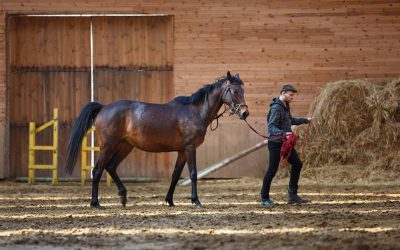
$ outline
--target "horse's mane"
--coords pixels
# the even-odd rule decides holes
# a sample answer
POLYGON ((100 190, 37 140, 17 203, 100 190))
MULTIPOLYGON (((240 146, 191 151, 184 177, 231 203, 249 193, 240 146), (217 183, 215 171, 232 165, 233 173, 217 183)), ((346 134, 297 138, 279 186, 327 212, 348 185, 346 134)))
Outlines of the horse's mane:
MULTIPOLYGON (((195 104, 202 100, 206 95, 206 94, 210 92, 214 89, 219 87, 227 80, 227 76, 223 76, 218 79, 213 83, 212 84, 208 84, 201 88, 190 96, 178 96, 173 99, 172 102, 176 102, 178 103, 187 105, 188 104, 195 104)), ((234 82, 231 83, 236 84, 234 83, 243 85, 243 82, 238 78, 234 78, 234 82)))

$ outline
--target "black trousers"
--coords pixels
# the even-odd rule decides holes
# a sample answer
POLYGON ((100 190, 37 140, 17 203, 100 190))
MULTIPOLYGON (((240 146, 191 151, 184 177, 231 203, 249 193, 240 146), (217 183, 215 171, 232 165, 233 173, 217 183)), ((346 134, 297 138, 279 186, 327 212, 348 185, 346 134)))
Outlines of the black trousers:
MULTIPOLYGON (((261 191, 261 199, 268 199, 269 197, 270 186, 273 179, 278 169, 281 157, 280 155, 280 151, 283 144, 282 142, 278 142, 268 141, 269 157, 269 163, 268 168, 265 174, 261 191)), ((297 150, 293 149, 288 159, 291 166, 289 186, 289 192, 297 192, 299 179, 301 170, 303 165, 298 155, 297 150)))

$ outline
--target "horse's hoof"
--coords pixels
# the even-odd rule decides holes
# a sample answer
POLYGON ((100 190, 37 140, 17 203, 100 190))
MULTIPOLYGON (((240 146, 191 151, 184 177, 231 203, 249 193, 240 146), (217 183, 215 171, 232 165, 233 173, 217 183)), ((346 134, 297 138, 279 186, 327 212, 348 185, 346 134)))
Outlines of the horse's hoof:
POLYGON ((99 210, 104 209, 99 203, 91 203, 90 205, 92 208, 99 209, 99 210))
POLYGON ((120 201, 123 207, 126 207, 127 199, 128 198, 124 195, 121 195, 120 197, 120 201))
POLYGON ((169 207, 174 207, 175 205, 173 201, 174 200, 165 199, 165 200, 168 204, 169 207))
POLYGON ((194 204, 196 209, 201 208, 202 208, 202 205, 200 201, 198 201, 194 202, 194 204))

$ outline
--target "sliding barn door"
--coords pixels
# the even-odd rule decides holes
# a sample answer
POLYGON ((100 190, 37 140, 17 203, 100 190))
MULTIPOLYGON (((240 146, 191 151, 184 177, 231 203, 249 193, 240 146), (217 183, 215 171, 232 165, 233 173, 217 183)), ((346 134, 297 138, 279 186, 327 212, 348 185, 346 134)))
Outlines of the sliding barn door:
MULTIPOLYGON (((59 177, 65 176, 63 168, 65 162, 66 146, 72 123, 79 113, 83 105, 90 101, 90 19, 79 17, 48 17, 10 16, 8 20, 8 53, 9 57, 8 64, 8 84, 10 131, 9 161, 10 165, 10 178, 26 177, 28 172, 28 136, 29 122, 33 121, 40 125, 52 119, 54 107, 59 109, 59 177)), ((37 144, 46 145, 52 144, 52 132, 50 128, 40 133, 37 138, 37 144)), ((36 154, 37 163, 47 164, 51 162, 51 152, 41 152, 36 154)), ((37 171, 37 176, 50 176, 52 171, 37 171)), ((74 175, 78 174, 77 168, 74 175)))
MULTIPOLYGON (((172 17, 165 16, 129 17, 93 17, 94 64, 95 100, 105 104, 122 99, 158 103, 165 103, 172 97, 173 85, 173 22, 172 17)), ((120 166, 117 170, 122 177, 165 177, 171 175, 170 153, 146 153, 135 149, 120 166)))
MULTIPOLYGON (((66 148, 72 125, 82 108, 91 98, 91 24, 93 28, 94 100, 106 104, 122 99, 159 103, 165 103, 173 96, 173 17, 162 16, 116 17, 107 16, 101 17, 74 17, 10 16, 8 22, 8 52, 9 56, 8 71, 10 130, 10 177, 27 177, 28 161, 28 122, 33 121, 40 125, 52 119, 54 108, 58 108, 60 117, 59 144, 59 176, 65 177, 64 169, 66 154, 66 148)), ((165 153, 157 154, 134 151, 121 165, 118 171, 124 177, 165 177, 171 174, 170 154, 165 153)), ((37 144, 47 145, 52 142, 51 130, 41 133, 37 138, 37 144)), ((50 164, 51 156, 50 152, 39 152, 37 156, 37 164, 50 164)), ((78 159, 73 176, 79 177, 80 158, 78 159)), ((50 176, 50 171, 37 171, 37 176, 50 176)))

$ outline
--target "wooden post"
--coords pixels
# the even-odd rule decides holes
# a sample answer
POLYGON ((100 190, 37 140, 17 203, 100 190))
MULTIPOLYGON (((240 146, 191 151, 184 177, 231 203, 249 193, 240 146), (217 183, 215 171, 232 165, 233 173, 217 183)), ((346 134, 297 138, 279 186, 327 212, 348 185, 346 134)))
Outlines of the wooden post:
POLYGON ((87 172, 88 170, 86 166, 87 166, 87 151, 85 150, 87 146, 87 136, 84 136, 82 143, 81 160, 81 186, 84 186, 87 178, 87 172))
POLYGON ((35 180, 35 172, 34 168, 35 156, 35 152, 34 147, 36 143, 35 142, 36 136, 35 129, 36 131, 35 122, 30 122, 29 125, 29 153, 28 178, 28 183, 30 184, 34 184, 35 180))
POLYGON ((58 109, 56 108, 54 108, 53 115, 54 120, 53 129, 53 148, 54 146, 53 153, 53 166, 52 183, 53 185, 57 185, 58 183, 58 173, 57 169, 58 163, 58 125, 59 124, 58 117, 58 109))
MULTIPOLYGON (((219 162, 199 171, 198 170, 197 179, 200 179, 205 176, 220 169, 237 160, 257 150, 262 147, 266 146, 268 142, 268 140, 267 139, 252 147, 242 151, 235 155, 230 157, 226 158, 220 162, 219 162)), ((187 185, 191 183, 191 181, 189 177, 188 177, 184 179, 180 181, 179 182, 179 186, 183 186, 187 185)))

